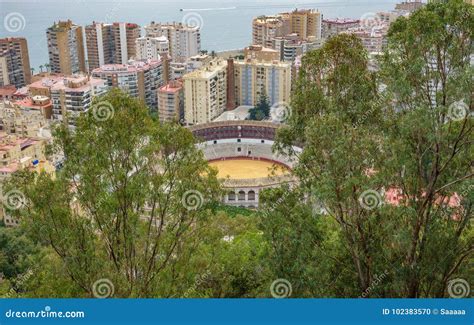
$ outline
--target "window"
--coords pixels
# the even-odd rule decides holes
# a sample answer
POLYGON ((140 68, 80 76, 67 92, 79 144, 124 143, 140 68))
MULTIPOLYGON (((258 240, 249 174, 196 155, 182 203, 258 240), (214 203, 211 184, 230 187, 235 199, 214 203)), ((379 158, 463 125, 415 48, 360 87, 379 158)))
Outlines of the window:
POLYGON ((240 143, 241 141, 241 139, 237 139, 237 142, 240 143))
POLYGON ((228 201, 234 201, 236 200, 236 196, 235 192, 229 192, 228 195, 228 201))
POLYGON ((245 196, 246 196, 244 191, 239 191, 238 196, 238 200, 241 201, 245 201, 245 196))
POLYGON ((242 150, 239 146, 237 149, 237 152, 241 152, 242 150))
POLYGON ((251 201, 255 201, 256 195, 255 191, 249 191, 248 196, 248 200, 251 201))

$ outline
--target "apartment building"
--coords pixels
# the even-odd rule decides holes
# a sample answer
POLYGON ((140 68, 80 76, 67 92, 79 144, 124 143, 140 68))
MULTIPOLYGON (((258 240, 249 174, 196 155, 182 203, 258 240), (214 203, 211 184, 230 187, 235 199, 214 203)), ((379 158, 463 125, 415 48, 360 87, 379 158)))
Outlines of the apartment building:
POLYGON ((136 40, 136 54, 137 52, 136 59, 139 60, 160 60, 163 55, 169 55, 170 50, 169 47, 169 42, 166 36, 159 37, 141 37, 136 40))
POLYGON ((352 28, 345 32, 344 33, 352 34, 356 36, 361 40, 362 44, 369 54, 372 53, 378 53, 382 52, 386 45, 387 44, 386 31, 385 29, 372 30, 362 27, 352 28))
POLYGON ((197 26, 190 26, 180 23, 173 22, 164 24, 152 22, 147 26, 145 26, 146 37, 154 38, 163 36, 167 38, 169 43, 169 55, 172 61, 177 62, 185 62, 188 58, 199 54, 201 50, 201 43, 200 28, 197 26))
POLYGON ((97 78, 90 78, 82 75, 74 76, 51 75, 33 83, 29 86, 29 90, 32 96, 45 96, 50 98, 53 106, 52 113, 52 119, 56 121, 62 121, 71 127, 75 127, 78 116, 82 113, 86 112, 91 106, 93 98, 104 94, 108 88, 105 81, 97 78))
POLYGON ((92 71, 92 77, 104 80, 107 86, 120 88, 134 97, 140 99, 147 104, 152 112, 157 112, 158 107, 157 92, 160 87, 164 85, 164 74, 162 61, 154 60, 146 61, 130 61, 126 64, 121 64, 105 65, 92 71))
POLYGON ((254 19, 252 25, 252 44, 262 46, 266 48, 272 48, 272 41, 274 37, 278 37, 286 35, 290 33, 290 21, 289 16, 275 15, 277 16, 260 16, 254 19))
POLYGON ((106 64, 125 64, 129 60, 136 57, 136 41, 140 36, 140 26, 132 23, 115 23, 109 24, 94 22, 92 24, 85 26, 88 62, 89 72, 106 64))
POLYGON ((53 107, 52 102, 50 98, 46 96, 37 95, 37 96, 28 97, 14 101, 12 105, 19 108, 24 112, 29 112, 36 113, 42 116, 43 118, 48 120, 52 118, 52 113, 53 107))
MULTIPOLYGON (((4 190, 4 184, 15 172, 27 169, 38 173, 42 172, 46 172, 54 175, 55 169, 52 163, 47 160, 45 153, 46 140, 36 137, 24 137, 13 134, 9 134, 0 130, 0 192, 5 199, 1 202, 0 213, 0 218, 8 228, 19 224, 18 220, 9 215, 7 211, 7 207, 8 201, 11 196, 16 199, 21 199, 21 194, 4 190)), ((9 204, 15 205, 16 200, 9 204)))
MULTIPOLYGON (((41 129, 50 127, 48 121, 45 117, 42 110, 25 105, 21 102, 4 102, 0 103, 0 131, 20 137, 38 137, 41 133, 41 129)), ((42 98, 45 107, 48 103, 50 108, 52 107, 49 98, 42 98)))
POLYGON ((186 75, 183 77, 184 85, 184 92, 185 102, 184 117, 185 123, 189 125, 205 123, 209 122, 223 113, 226 108, 227 102, 227 61, 220 59, 214 59, 203 67, 186 75))
POLYGON ((182 82, 174 80, 169 83, 158 90, 158 107, 159 117, 160 121, 179 121, 184 119, 184 94, 182 82))
MULTIPOLYGON (((7 65, 7 58, 5 57, 0 56, 0 87, 4 87, 5 86, 10 85, 9 79, 9 75, 7 65)), ((13 84, 12 86, 16 88, 13 84)))
POLYGON ((360 21, 355 19, 345 18, 338 18, 334 19, 324 19, 322 23, 322 38, 329 39, 341 33, 350 29, 351 28, 355 28, 359 27, 360 21))
POLYGON ((322 39, 314 37, 310 37, 304 40, 300 39, 296 34, 292 34, 282 37, 275 37, 272 41, 272 46, 278 54, 277 60, 291 62, 295 60, 299 56, 303 55, 307 52, 321 47, 322 45, 322 39))
POLYGON ((87 71, 86 70, 84 48, 83 31, 82 27, 75 24, 71 20, 66 21, 59 21, 47 29, 47 37, 49 57, 49 61, 51 72, 69 75, 87 71))
POLYGON ((290 102, 291 84, 291 63, 276 61, 269 62, 248 59, 243 61, 234 61, 235 97, 237 106, 245 105, 246 106, 256 106, 263 95, 267 96, 270 106, 282 102, 290 102))
POLYGON ((52 163, 47 160, 45 153, 45 146, 51 139, 48 133, 42 131, 48 127, 48 123, 39 112, 25 110, 16 105, 6 102, 0 102, 0 193, 4 199, 0 205, 0 220, 3 220, 6 226, 17 226, 18 220, 13 219, 7 212, 5 203, 9 203, 8 198, 12 195, 16 195, 16 192, 7 192, 4 188, 5 182, 10 178, 12 174, 20 170, 28 169, 39 173, 43 171, 49 173, 53 174, 55 169, 52 163))
POLYGON ((249 59, 263 61, 269 61, 280 60, 280 56, 278 51, 277 51, 272 48, 266 48, 260 45, 253 45, 244 49, 244 55, 245 59, 249 59))
MULTIPOLYGON (((403 10, 411 12, 413 12, 419 9, 425 5, 421 0, 413 0, 409 1, 404 1, 400 3, 396 4, 395 9, 398 10, 403 10)), ((472 0, 468 0, 470 1, 472 0)))
POLYGON ((19 37, 17 38, 4 38, 0 39, 0 86, 13 85, 17 88, 25 87, 31 80, 31 73, 28 49, 27 40, 24 38, 19 37))
POLYGON ((290 13, 290 24, 291 28, 290 33, 292 34, 296 34, 302 39, 306 39, 310 37, 315 37, 319 40, 321 38, 322 22, 322 14, 318 11, 311 9, 306 10, 296 10, 290 13))

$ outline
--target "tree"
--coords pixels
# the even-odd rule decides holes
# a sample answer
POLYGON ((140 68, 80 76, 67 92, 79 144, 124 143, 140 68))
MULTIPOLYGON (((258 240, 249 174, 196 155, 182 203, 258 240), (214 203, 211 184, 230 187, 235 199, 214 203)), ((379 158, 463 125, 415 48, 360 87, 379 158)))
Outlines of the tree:
POLYGON ((264 295, 267 282, 267 270, 262 263, 265 252, 265 242, 261 233, 256 226, 257 222, 255 218, 240 215, 231 217, 222 212, 218 212, 202 223, 191 238, 187 238, 186 244, 194 248, 183 254, 178 262, 173 266, 174 270, 166 273, 161 282, 163 291, 167 292, 166 297, 178 297, 191 298, 195 297, 232 298, 249 298, 264 295))
POLYGON ((42 248, 36 244, 29 238, 23 228, 19 227, 13 228, 7 228, 2 225, 0 228, 0 297, 5 297, 12 298, 23 294, 27 291, 26 282, 37 269, 37 261, 43 254, 42 248))
POLYGON ((0 229, 0 273, 3 279, 13 279, 17 277, 28 270, 28 268, 32 266, 32 256, 39 253, 39 249, 25 234, 21 228, 8 228, 1 226, 0 229))
POLYGON ((154 123, 149 116, 145 105, 118 90, 113 90, 105 96, 95 101, 89 111, 79 118, 74 132, 62 125, 55 130, 53 151, 62 151, 66 157, 64 167, 55 179, 46 174, 37 175, 26 172, 18 174, 13 182, 26 196, 28 203, 19 215, 32 232, 37 234, 37 239, 52 247, 63 263, 66 271, 77 287, 90 296, 97 293, 97 280, 106 279, 113 284, 116 297, 137 297, 160 296, 161 292, 155 290, 159 285, 159 277, 177 261, 187 248, 186 239, 208 213, 207 204, 217 199, 220 191, 215 171, 208 167, 201 153, 195 146, 194 139, 190 131, 171 123, 154 123))
POLYGON ((379 191, 383 185, 377 177, 373 177, 367 172, 378 167, 382 156, 379 144, 382 138, 380 126, 382 113, 374 76, 368 69, 367 55, 360 41, 353 35, 340 35, 327 41, 322 48, 305 56, 296 89, 289 126, 280 132, 277 147, 280 151, 291 153, 291 145, 295 142, 304 144, 304 150, 299 157, 299 163, 294 171, 299 178, 304 192, 315 197, 339 225, 341 235, 352 261, 351 268, 354 272, 352 282, 359 283, 359 290, 352 292, 354 296, 366 290, 372 282, 374 275, 381 272, 374 263, 375 255, 379 255, 373 238, 376 234, 372 230, 378 217, 362 207, 358 199, 366 190, 379 191))
POLYGON ((473 6, 459 0, 442 3, 432 3, 412 15, 409 19, 401 18, 392 25, 389 34, 389 46, 382 62, 382 77, 387 86, 386 94, 396 105, 397 112, 387 125, 388 146, 385 165, 392 184, 401 189, 409 208, 403 209, 408 219, 405 226, 408 243, 403 247, 404 263, 402 269, 407 275, 405 295, 410 297, 429 296, 443 297, 449 280, 457 277, 474 251, 473 235, 471 226, 472 214, 472 198, 467 195, 472 187, 474 153, 472 145, 473 133, 472 112, 473 106, 472 87, 473 71, 470 64, 473 53, 472 40, 474 27, 473 6), (403 167, 403 174, 395 172, 403 167))
MULTIPOLYGON (((276 148, 280 152, 294 154, 291 145, 297 143, 305 147, 294 170, 301 182, 299 191, 313 197, 338 224, 337 235, 342 241, 335 266, 345 274, 348 285, 357 281, 359 287, 345 292, 343 296, 441 297, 446 295, 449 281, 456 278, 469 278, 466 268, 473 251, 472 204, 468 189, 472 187, 472 121, 469 117, 472 107, 472 69, 469 65, 471 55, 472 7, 459 1, 430 4, 407 18, 396 20, 389 33, 388 49, 383 59, 381 73, 376 75, 367 70, 367 56, 359 41, 353 36, 341 35, 330 40, 321 48, 305 56, 293 98, 290 125, 279 132, 276 148), (391 204, 385 204, 393 195, 391 204), (384 282, 378 281, 382 273, 384 282)), ((314 265, 308 260, 308 271, 314 265)))
POLYGON ((270 115, 270 104, 269 106, 268 98, 265 93, 262 93, 262 94, 256 107, 253 108, 249 110, 249 119, 252 120, 256 120, 260 121, 268 119, 270 115))

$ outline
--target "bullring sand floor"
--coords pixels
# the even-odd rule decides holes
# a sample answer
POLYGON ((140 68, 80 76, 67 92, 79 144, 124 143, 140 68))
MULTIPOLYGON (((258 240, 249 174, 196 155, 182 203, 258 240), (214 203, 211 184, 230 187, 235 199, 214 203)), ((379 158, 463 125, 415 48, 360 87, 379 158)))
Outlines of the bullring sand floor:
POLYGON ((288 167, 272 162, 263 160, 256 160, 241 158, 237 159, 218 160, 209 162, 210 166, 218 170, 218 178, 243 179, 248 179, 265 178, 274 175, 279 176, 284 175, 289 173, 288 167), (276 165, 277 169, 273 169, 276 165))

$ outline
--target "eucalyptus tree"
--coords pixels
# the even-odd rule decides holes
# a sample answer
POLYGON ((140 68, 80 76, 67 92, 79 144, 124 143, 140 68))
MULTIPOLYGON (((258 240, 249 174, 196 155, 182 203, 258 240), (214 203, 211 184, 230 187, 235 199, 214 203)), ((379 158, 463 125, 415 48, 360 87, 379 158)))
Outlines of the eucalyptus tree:
POLYGON ((472 257, 474 246, 472 227, 473 164, 474 160, 472 111, 473 107, 473 74, 472 61, 473 51, 474 7, 459 0, 444 2, 433 2, 406 18, 400 18, 392 24, 388 37, 388 48, 381 62, 381 79, 387 86, 385 93, 395 105, 391 120, 386 123, 387 136, 385 173, 388 181, 397 188, 403 201, 400 208, 404 216, 399 235, 403 240, 395 243, 396 253, 402 261, 400 272, 405 278, 401 284, 403 295, 411 297, 428 296, 442 297, 451 291, 455 281, 466 281, 467 263, 472 257))
POLYGON ((146 297, 163 295, 158 289, 160 278, 187 250, 194 232, 202 219, 209 215, 208 204, 219 198, 220 190, 215 171, 209 168, 201 152, 195 146, 195 141, 191 132, 175 124, 154 122, 150 117, 145 104, 117 90, 113 90, 106 95, 94 101, 89 111, 78 118, 74 131, 61 124, 55 131, 52 152, 61 151, 66 157, 63 169, 54 177, 45 173, 38 175, 26 172, 17 175, 13 184, 24 194, 27 203, 19 212, 23 221, 46 245, 50 245, 61 259, 69 276, 84 293, 91 296, 112 295, 123 297, 146 297))

